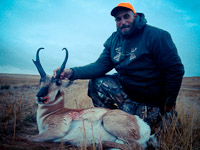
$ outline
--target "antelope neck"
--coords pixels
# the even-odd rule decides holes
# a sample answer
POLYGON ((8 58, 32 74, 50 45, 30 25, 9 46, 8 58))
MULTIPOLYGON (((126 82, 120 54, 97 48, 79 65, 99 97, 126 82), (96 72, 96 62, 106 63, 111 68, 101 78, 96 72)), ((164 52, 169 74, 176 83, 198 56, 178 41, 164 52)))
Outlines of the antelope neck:
POLYGON ((59 96, 58 95, 52 103, 39 106, 42 111, 43 109, 43 112, 40 117, 42 117, 48 114, 50 114, 54 112, 58 112, 59 110, 64 108, 64 96, 63 91, 59 96))

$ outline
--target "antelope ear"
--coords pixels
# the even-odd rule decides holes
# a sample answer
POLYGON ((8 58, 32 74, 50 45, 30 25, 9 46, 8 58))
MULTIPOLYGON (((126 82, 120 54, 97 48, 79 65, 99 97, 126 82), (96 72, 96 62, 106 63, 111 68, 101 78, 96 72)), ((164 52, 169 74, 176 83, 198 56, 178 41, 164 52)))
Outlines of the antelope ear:
POLYGON ((68 87, 72 85, 74 81, 70 80, 69 81, 65 82, 67 81, 62 82, 63 87, 67 88, 68 87))

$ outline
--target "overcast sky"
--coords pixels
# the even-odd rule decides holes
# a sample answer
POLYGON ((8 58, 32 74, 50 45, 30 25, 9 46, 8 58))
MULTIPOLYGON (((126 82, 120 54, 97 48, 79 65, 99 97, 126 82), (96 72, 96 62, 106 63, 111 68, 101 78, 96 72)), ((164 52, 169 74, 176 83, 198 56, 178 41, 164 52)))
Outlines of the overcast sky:
MULTIPOLYGON (((106 40, 116 29, 114 18, 110 15, 110 11, 121 1, 117 0, 47 0, 0 0, 0 73, 38 74, 38 73, 31 59, 35 59, 35 54, 38 48, 42 47, 46 48, 40 52, 40 57, 43 67, 48 74, 52 74, 53 70, 61 65, 64 59, 65 54, 62 50, 63 46, 67 48, 69 52, 69 59, 66 67, 82 66, 95 61, 99 56, 103 49, 103 45, 106 40)), ((149 24, 166 30, 171 34, 173 40, 177 47, 180 56, 185 67, 185 76, 200 76, 200 9, 200 0, 135 0, 133 1, 125 1, 132 3, 136 11, 144 13, 149 24)))

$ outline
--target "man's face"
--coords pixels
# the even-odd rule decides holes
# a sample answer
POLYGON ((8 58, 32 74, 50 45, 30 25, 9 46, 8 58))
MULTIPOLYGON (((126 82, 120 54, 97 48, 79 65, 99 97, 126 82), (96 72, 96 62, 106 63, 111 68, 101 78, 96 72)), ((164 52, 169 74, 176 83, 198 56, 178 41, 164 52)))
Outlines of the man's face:
POLYGON ((123 35, 129 35, 133 26, 133 23, 135 19, 135 17, 134 13, 130 10, 121 10, 116 14, 115 19, 118 31, 123 35))

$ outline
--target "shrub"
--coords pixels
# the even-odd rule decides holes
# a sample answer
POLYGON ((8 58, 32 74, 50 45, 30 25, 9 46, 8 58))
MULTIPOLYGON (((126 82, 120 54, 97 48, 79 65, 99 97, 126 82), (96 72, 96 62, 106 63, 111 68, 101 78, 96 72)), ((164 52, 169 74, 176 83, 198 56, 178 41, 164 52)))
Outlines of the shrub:
POLYGON ((0 87, 1 90, 6 89, 10 89, 10 86, 8 85, 1 85, 1 89, 0 87))

